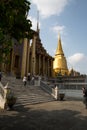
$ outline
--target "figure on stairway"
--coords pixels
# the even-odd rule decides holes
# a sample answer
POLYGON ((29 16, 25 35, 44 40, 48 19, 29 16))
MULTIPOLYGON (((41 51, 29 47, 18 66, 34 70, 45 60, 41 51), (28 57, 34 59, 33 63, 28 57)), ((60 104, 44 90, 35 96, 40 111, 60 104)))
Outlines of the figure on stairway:
POLYGON ((32 74, 28 73, 28 82, 30 86, 31 80, 31 75, 32 74))
POLYGON ((27 82, 27 77, 25 76, 24 75, 23 80, 24 86, 26 86, 27 82))
POLYGON ((85 104, 86 110, 87 108, 87 89, 84 87, 82 88, 83 92, 83 103, 85 104))

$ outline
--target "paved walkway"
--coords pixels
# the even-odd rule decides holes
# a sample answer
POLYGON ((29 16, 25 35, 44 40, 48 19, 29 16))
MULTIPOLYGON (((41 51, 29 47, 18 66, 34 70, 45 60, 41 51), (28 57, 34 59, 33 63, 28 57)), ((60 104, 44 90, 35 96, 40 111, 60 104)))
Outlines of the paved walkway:
POLYGON ((30 105, 28 105, 24 107, 21 106, 17 107, 10 111, 0 110, 0 130, 86 130, 87 128, 87 110, 82 102, 83 101, 75 101, 67 100, 65 101, 56 101, 45 103, 30 105))
POLYGON ((4 110, 0 110, 0 130, 86 130, 87 128, 87 110, 81 100, 77 101, 79 100, 72 99, 74 100, 65 99, 65 101, 53 101, 53 99, 51 99, 49 97, 48 94, 44 93, 38 88, 34 86, 29 86, 29 88, 25 89, 24 88, 22 81, 18 80, 14 78, 11 79, 11 77, 7 77, 2 81, 6 84, 8 80, 10 84, 13 88, 17 94, 19 99, 18 98, 18 102, 16 106, 14 106, 14 110, 8 111, 4 110), (37 103, 38 104, 33 104, 33 102, 37 103), (21 103, 21 104, 18 103, 22 102, 21 103), (49 100, 49 99, 50 99, 50 103, 49 100))

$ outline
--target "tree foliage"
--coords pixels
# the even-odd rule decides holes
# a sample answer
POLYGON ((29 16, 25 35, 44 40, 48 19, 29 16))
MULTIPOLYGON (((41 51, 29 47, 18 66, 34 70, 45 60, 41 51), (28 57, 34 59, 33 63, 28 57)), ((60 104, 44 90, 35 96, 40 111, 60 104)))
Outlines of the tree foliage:
POLYGON ((22 38, 26 37, 30 37, 31 31, 31 29, 30 29, 32 25, 30 20, 27 19, 27 16, 30 9, 30 2, 26 0, 0 0, 0 61, 2 61, 2 57, 1 56, 4 52, 6 55, 9 51, 12 45, 12 41, 11 43, 12 38, 16 38, 14 39, 19 40, 22 38))
POLYGON ((2 62, 6 62, 7 57, 12 47, 12 42, 9 36, 10 35, 4 35, 0 29, 0 64, 2 62))

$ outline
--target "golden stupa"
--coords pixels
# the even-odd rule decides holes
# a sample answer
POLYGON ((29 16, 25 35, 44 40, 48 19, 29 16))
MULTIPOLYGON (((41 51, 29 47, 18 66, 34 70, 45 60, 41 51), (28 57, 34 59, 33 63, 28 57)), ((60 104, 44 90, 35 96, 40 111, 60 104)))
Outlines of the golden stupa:
POLYGON ((62 47, 60 35, 59 33, 58 38, 58 45, 56 51, 56 53, 54 57, 53 68, 54 72, 54 76, 57 76, 59 74, 64 75, 68 75, 68 70, 66 58, 65 59, 64 53, 62 47))

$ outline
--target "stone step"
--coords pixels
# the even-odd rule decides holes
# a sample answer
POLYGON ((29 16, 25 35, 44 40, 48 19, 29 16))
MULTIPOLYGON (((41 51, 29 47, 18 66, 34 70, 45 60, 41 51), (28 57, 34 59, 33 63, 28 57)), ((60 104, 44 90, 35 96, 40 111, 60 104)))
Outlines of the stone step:
MULTIPOLYGON (((38 91, 35 91, 35 94, 34 91, 32 93, 29 93, 25 91, 24 93, 23 92, 22 93, 20 91, 17 91, 16 96, 17 96, 17 103, 16 103, 16 106, 20 106, 21 105, 25 106, 25 105, 29 105, 29 104, 36 104, 37 103, 49 102, 49 101, 53 101, 54 99, 49 94, 44 92, 42 89, 41 91, 39 90, 39 94, 38 91), (43 91, 43 92, 42 91, 43 91)), ((39 88, 40 89, 40 88, 39 88)))
POLYGON ((50 96, 52 95, 50 95, 44 91, 42 90, 40 86, 35 86, 29 85, 27 82, 26 88, 23 84, 23 83, 22 79, 16 79, 15 77, 5 76, 2 78, 2 83, 3 81, 4 85, 8 82, 9 82, 9 85, 12 89, 17 98, 17 103, 16 101, 15 107, 22 106, 26 106, 31 104, 42 103, 52 101, 54 101, 53 97, 50 96))
POLYGON ((51 102, 49 101, 54 101, 54 99, 47 98, 43 98, 39 97, 41 98, 36 98, 36 96, 32 98, 32 96, 30 99, 26 99, 29 97, 23 98, 21 98, 21 97, 17 99, 17 101, 15 105, 16 106, 22 106, 20 105, 25 106, 31 104, 42 103, 51 102))

